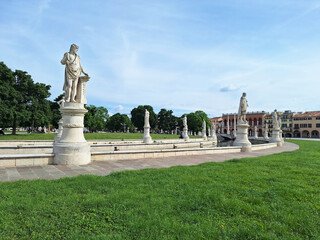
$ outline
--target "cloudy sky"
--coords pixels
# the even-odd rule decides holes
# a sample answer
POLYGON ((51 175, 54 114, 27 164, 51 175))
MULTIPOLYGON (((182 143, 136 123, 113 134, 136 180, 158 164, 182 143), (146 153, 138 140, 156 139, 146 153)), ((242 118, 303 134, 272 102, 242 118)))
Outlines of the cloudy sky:
POLYGON ((162 108, 171 109, 177 116, 197 110, 203 110, 211 117, 230 112, 236 112, 242 92, 246 92, 250 111, 271 111, 276 108, 280 111, 288 109, 296 111, 320 110, 320 1, 312 0, 194 0, 190 1, 160 0, 106 0, 96 1, 80 0, 76 1, 54 0, 0 0, 0 60, 13 70, 17 69, 27 71, 36 82, 42 82, 51 85, 52 100, 61 93, 64 79, 64 66, 60 64, 63 54, 68 51, 71 44, 76 42, 84 69, 91 77, 87 87, 87 99, 89 104, 106 107, 111 112, 129 113, 134 106, 151 104, 157 112, 162 108))

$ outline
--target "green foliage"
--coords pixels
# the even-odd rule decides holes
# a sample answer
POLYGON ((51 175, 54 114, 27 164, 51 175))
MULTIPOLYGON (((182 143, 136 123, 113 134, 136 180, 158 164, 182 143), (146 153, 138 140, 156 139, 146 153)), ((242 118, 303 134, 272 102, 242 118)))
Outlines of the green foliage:
POLYGON ((93 176, 81 176, 49 181, 41 180, 0 183, 0 239, 193 239, 297 239, 318 239, 320 235, 320 177, 319 173, 320 163, 320 142, 296 141, 300 146, 300 150, 255 158, 235 160, 221 163, 207 163, 190 167, 175 167, 163 169, 148 169, 137 171, 127 171, 115 173, 105 177, 93 176))
POLYGON ((58 103, 64 96, 64 94, 60 94, 57 98, 54 99, 54 102, 49 101, 50 105, 50 122, 53 128, 58 128, 58 123, 62 116, 61 115, 60 110, 59 112, 60 107, 58 103))
POLYGON ((187 114, 187 122, 189 131, 191 131, 195 133, 196 133, 202 130, 202 119, 199 115, 194 113, 189 113, 191 114, 187 114))
POLYGON ((176 127, 178 123, 178 118, 173 115, 173 111, 171 110, 161 109, 157 116, 158 124, 158 128, 159 130, 168 131, 175 130, 176 127))
POLYGON ((206 122, 206 127, 208 130, 211 126, 211 123, 207 115, 204 111, 199 110, 195 112, 195 114, 201 117, 202 121, 205 120, 206 122))
POLYGON ((118 113, 113 115, 109 118, 109 119, 107 123, 107 129, 111 131, 122 131, 126 132, 128 128, 130 132, 134 132, 134 127, 131 121, 127 115, 126 114, 122 114, 118 113))
POLYGON ((132 109, 131 114, 131 120, 135 127, 139 130, 143 130, 144 124, 145 110, 147 109, 149 112, 150 113, 149 118, 150 127, 153 129, 155 129, 157 122, 157 116, 154 112, 152 106, 148 105, 140 105, 136 108, 132 109))
POLYGON ((97 107, 93 105, 88 105, 84 107, 89 111, 85 114, 84 121, 84 125, 92 132, 104 130, 106 127, 106 123, 109 117, 107 108, 101 107, 97 107))
POLYGON ((0 87, 1 85, 0 97, 1 112, 0 123, 4 126, 9 126, 13 128, 13 134, 16 134, 16 126, 26 126, 37 127, 47 125, 49 122, 50 105, 47 99, 50 95, 49 91, 51 86, 40 83, 34 83, 32 78, 24 71, 17 70, 13 72, 2 62, 0 62, 0 87))

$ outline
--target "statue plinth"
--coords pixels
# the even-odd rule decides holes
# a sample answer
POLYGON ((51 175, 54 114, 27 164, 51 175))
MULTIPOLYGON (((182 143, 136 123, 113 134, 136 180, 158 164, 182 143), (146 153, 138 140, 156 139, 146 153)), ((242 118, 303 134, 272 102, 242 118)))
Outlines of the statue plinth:
POLYGON ((84 104, 82 103, 65 102, 64 105, 59 109, 62 115, 63 127, 62 134, 59 141, 54 143, 54 153, 55 155, 54 160, 54 164, 69 165, 78 165, 87 164, 91 162, 91 157, 90 146, 87 142, 84 137, 83 131, 84 125, 84 114, 88 111, 84 108, 84 104))
POLYGON ((272 131, 272 136, 270 142, 273 143, 277 143, 277 146, 281 147, 283 144, 283 142, 280 136, 280 132, 281 132, 280 128, 274 128, 272 131))
POLYGON ((149 144, 153 143, 153 141, 150 135, 150 126, 144 126, 144 132, 143 141, 144 143, 149 144))
POLYGON ((188 130, 188 128, 183 128, 182 136, 185 141, 189 141, 188 130))
POLYGON ((233 146, 240 146, 242 147, 241 151, 244 152, 249 152, 251 151, 251 147, 252 145, 248 138, 248 131, 249 125, 246 123, 239 123, 241 124, 237 124, 237 134, 235 141, 233 142, 233 146))

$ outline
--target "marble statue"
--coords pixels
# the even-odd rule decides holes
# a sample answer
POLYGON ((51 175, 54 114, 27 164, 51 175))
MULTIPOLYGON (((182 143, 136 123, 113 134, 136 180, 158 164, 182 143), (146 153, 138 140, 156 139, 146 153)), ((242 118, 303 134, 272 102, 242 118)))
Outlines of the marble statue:
POLYGON ((246 119, 246 115, 247 111, 248 103, 246 99, 246 93, 243 93, 241 98, 240 101, 238 112, 238 119, 236 137, 235 141, 233 142, 233 146, 242 146, 241 151, 244 152, 249 152, 252 150, 250 140, 249 142, 248 135, 248 126, 249 128, 248 122, 246 119))
POLYGON ((182 136, 185 141, 189 141, 188 131, 187 120, 187 116, 185 115, 183 119, 183 129, 182 136))
POLYGON ((150 114, 148 110, 146 108, 145 112, 144 127, 144 131, 143 142, 147 144, 153 143, 152 138, 150 135, 150 129, 149 116, 150 114))
POLYGON ((202 131, 202 135, 201 133, 202 139, 203 137, 206 141, 207 140, 206 127, 206 122, 203 118, 202 131))
POLYGON ((79 48, 76 44, 72 44, 70 48, 70 51, 65 53, 63 59, 61 60, 61 64, 66 65, 65 70, 65 80, 64 84, 63 89, 65 92, 65 101, 68 102, 76 102, 75 98, 77 94, 78 88, 78 83, 81 73, 82 73, 88 78, 90 77, 89 76, 83 69, 80 62, 80 58, 77 54, 78 48, 79 48))
POLYGON ((146 108, 145 113, 145 121, 144 119, 145 125, 143 126, 147 127, 145 126, 149 127, 150 126, 149 121, 149 116, 150 114, 148 110, 146 108))
POLYGON ((277 146, 281 147, 283 145, 282 132, 280 128, 279 121, 279 119, 276 108, 272 114, 272 118, 273 124, 272 134, 270 142, 275 143, 277 143, 277 146))
POLYGON ((183 119, 183 127, 186 128, 187 128, 187 119, 186 114, 183 119))
POLYGON ((279 124, 278 120, 279 122, 278 116, 276 108, 272 114, 273 125, 273 129, 279 129, 279 124))
POLYGON ((246 124, 248 123, 246 119, 246 116, 248 104, 246 97, 246 93, 243 93, 241 98, 240 101, 238 113, 238 124, 246 124))

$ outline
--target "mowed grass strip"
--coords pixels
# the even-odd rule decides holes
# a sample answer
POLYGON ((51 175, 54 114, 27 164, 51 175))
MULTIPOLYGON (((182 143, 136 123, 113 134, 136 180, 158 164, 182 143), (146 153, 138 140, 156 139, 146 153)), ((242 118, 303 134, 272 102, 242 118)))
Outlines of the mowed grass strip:
POLYGON ((255 158, 234 160, 221 163, 207 163, 196 166, 117 172, 105 177, 93 176, 81 176, 48 181, 43 180, 0 183, 0 239, 193 239, 320 239, 320 142, 300 141, 292 141, 301 147, 296 151, 255 158))
MULTIPOLYGON (((100 139, 100 140, 109 139, 107 140, 116 139, 120 140, 133 139, 142 139, 143 135, 143 133, 85 133, 84 135, 87 140, 100 139)), ((10 135, 2 135, 0 136, 0 140, 54 140, 54 138, 56 134, 50 133, 52 134, 43 134, 36 133, 32 134, 24 134, 10 135)), ((162 134, 150 134, 153 139, 179 139, 180 135, 162 134)), ((199 138, 199 136, 189 136, 192 138, 199 138)))

